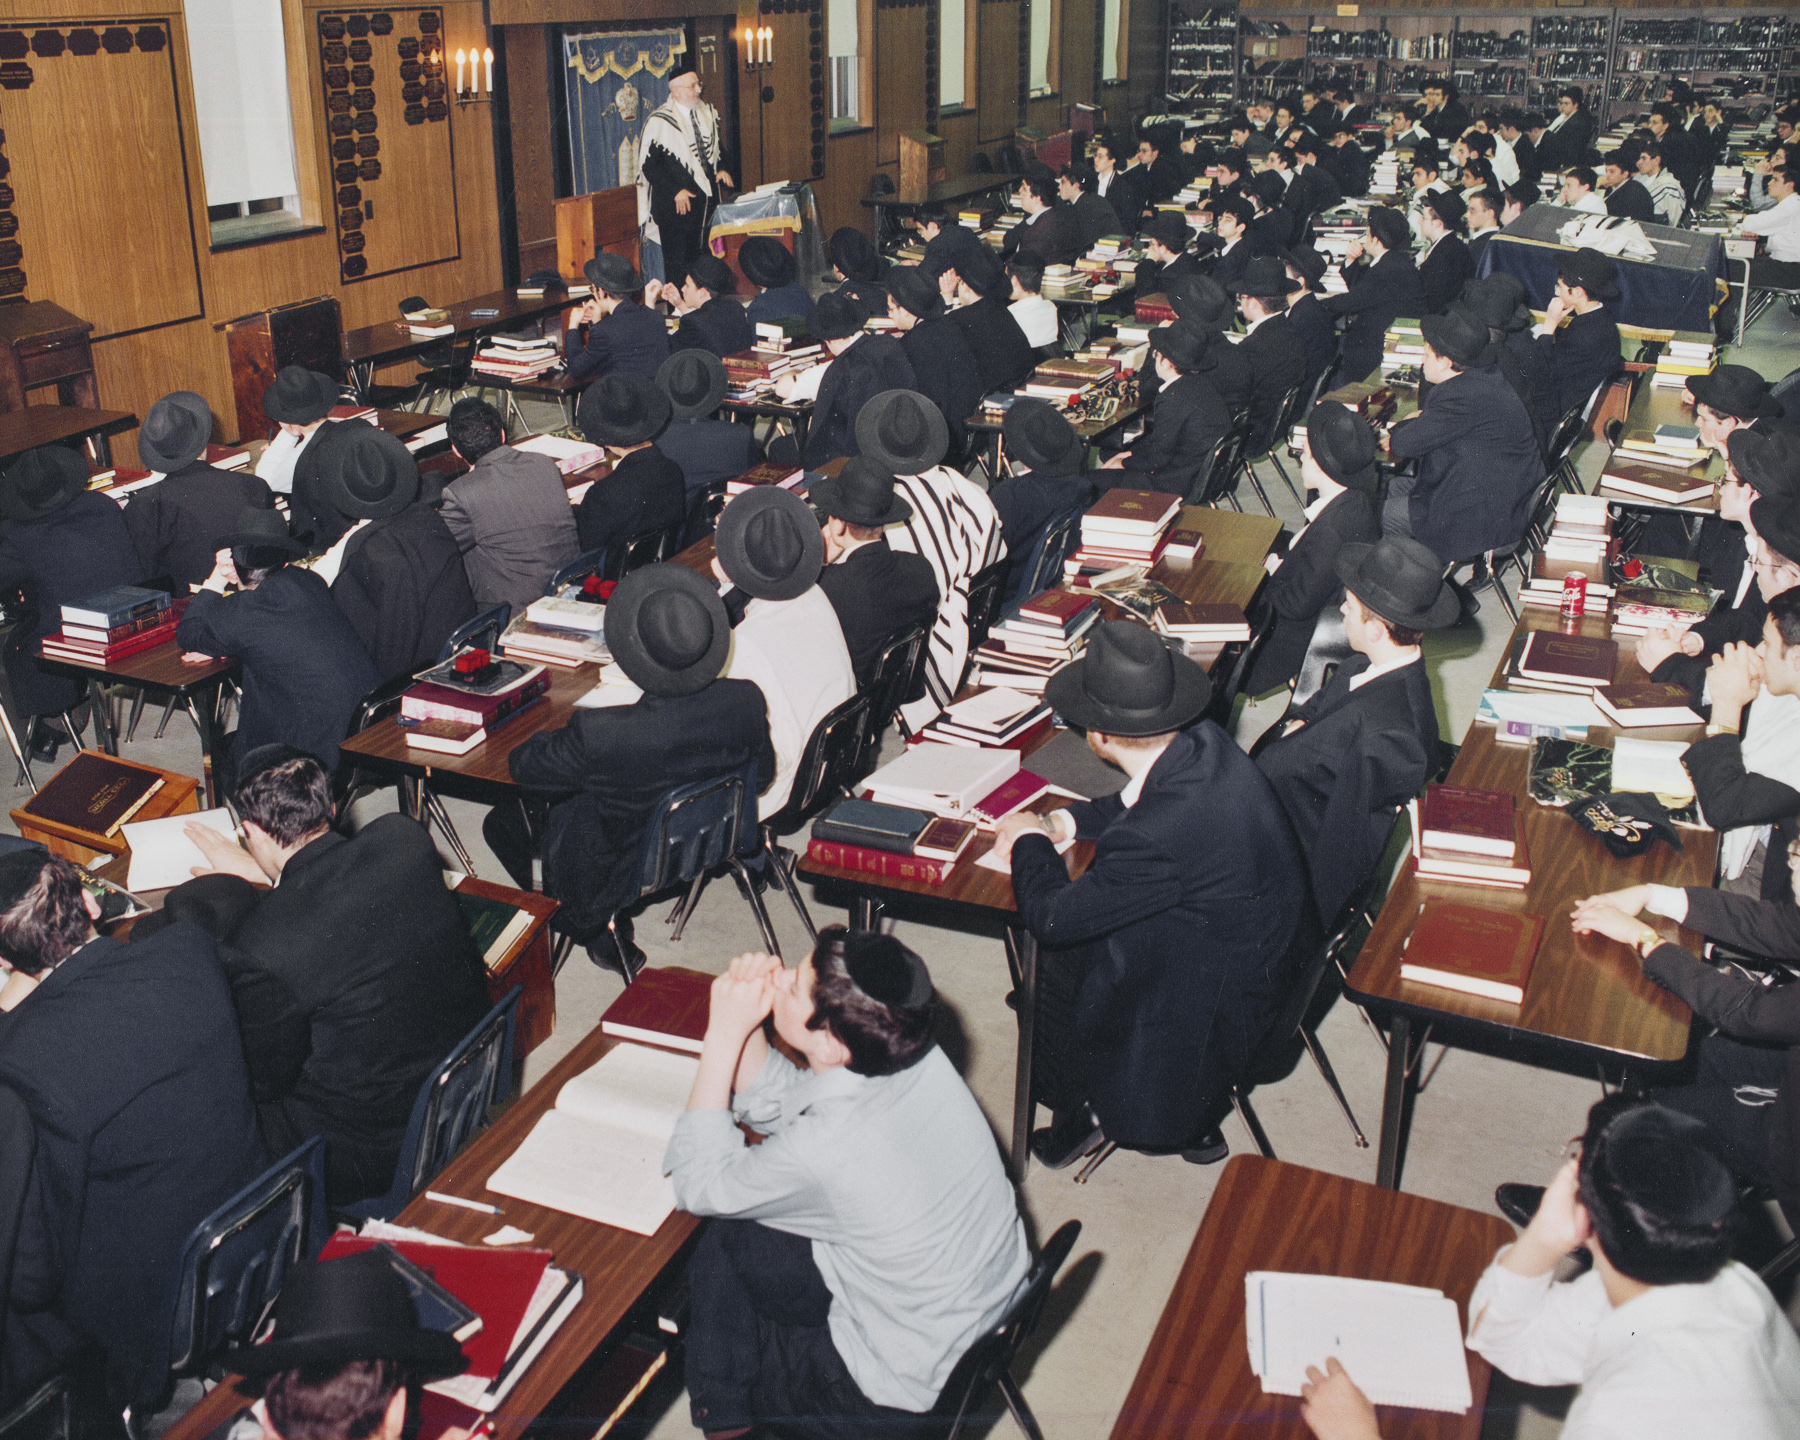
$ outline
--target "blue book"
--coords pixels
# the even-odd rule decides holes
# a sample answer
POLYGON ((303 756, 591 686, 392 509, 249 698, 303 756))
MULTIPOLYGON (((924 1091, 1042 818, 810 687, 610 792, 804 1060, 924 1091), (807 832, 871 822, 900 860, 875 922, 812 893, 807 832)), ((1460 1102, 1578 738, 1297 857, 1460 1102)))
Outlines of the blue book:
POLYGON ((165 592, 137 586, 118 586, 61 606, 62 623, 110 629, 147 614, 168 608, 173 604, 172 596, 165 592))

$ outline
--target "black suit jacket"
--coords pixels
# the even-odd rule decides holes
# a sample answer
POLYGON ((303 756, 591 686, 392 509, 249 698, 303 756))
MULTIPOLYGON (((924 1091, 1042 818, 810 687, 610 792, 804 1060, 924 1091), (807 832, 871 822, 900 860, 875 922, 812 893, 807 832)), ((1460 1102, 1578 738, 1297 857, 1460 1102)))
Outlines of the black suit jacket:
POLYGON ((1036 357, 1023 332, 1003 301, 996 297, 985 297, 950 312, 949 316, 961 329, 978 365, 984 394, 1010 388, 1024 379, 1035 366, 1036 357))
POLYGON ((1629 179, 1624 183, 1606 192, 1605 203, 1608 215, 1637 221, 1641 223, 1659 224, 1663 223, 1656 211, 1651 195, 1646 187, 1629 179))
POLYGON ((106 1352, 109 1399, 115 1406, 135 1401, 175 1261, 193 1226, 257 1175, 268 1163, 257 1130, 243 1048, 224 970, 211 938, 193 925, 173 925, 152 940, 128 946, 111 938, 94 939, 59 966, 13 1011, 0 1016, 0 1082, 24 1100, 37 1134, 36 1183, 40 1204, 28 1209, 18 1242, 19 1256, 47 1282, 39 1303, 78 1336, 96 1340, 106 1352))
POLYGON ((1309 391, 1330 364, 1336 351, 1337 337, 1335 317, 1324 309, 1318 296, 1307 293, 1288 309, 1288 317, 1301 337, 1306 349, 1305 385, 1309 391))
POLYGON ((913 367, 900 342, 890 335, 864 332, 851 347, 833 360, 820 383, 802 457, 806 467, 815 468, 834 458, 861 454, 855 433, 856 418, 867 401, 875 395, 892 389, 917 390, 913 367))
POLYGON ((1129 227, 1122 230, 1118 217, 1107 200, 1090 191, 1084 191, 1068 210, 1074 224, 1080 252, 1084 253, 1103 237, 1111 234, 1130 233, 1129 227))
POLYGON ((308 844, 289 860, 276 889, 260 889, 234 876, 202 876, 169 892, 162 914, 168 921, 192 920, 218 940, 237 1011, 262 1131, 271 1154, 285 1153, 315 1134, 327 1139, 328 1199, 336 1205, 384 1192, 392 1182, 398 1152, 421 1083, 488 1010, 484 967, 430 837, 416 821, 391 813, 373 820, 352 839, 331 831, 308 844))
POLYGON ((961 327, 951 315, 921 320, 898 337, 916 378, 914 388, 934 402, 942 412, 952 435, 952 456, 959 455, 966 421, 975 414, 985 393, 980 363, 961 327))
POLYGON ((1192 250, 1185 250, 1171 261, 1155 267, 1147 277, 1145 283, 1149 287, 1141 292, 1145 294, 1166 293, 1175 281, 1185 276, 1201 276, 1208 273, 1208 263, 1192 250))
POLYGON ((686 513, 685 479, 680 467, 654 444, 623 456, 608 475, 595 482, 580 501, 576 515, 579 542, 583 552, 607 546, 607 577, 616 578, 624 558, 624 541, 679 523, 686 513))
POLYGON ((774 779, 775 763, 763 693, 752 681, 720 678, 694 694, 673 698, 647 695, 634 705, 576 711, 565 728, 535 735, 510 752, 509 772, 520 785, 549 794, 552 801, 545 841, 545 891, 563 903, 559 921, 580 937, 595 934, 611 915, 634 904, 639 895, 638 850, 645 824, 668 790, 725 774, 754 761, 757 793, 774 779))
POLYGON ((695 500, 702 491, 744 473, 762 460, 764 452, 756 442, 752 425, 714 418, 672 422, 656 439, 655 447, 678 466, 684 478, 687 507, 691 515, 695 500))
POLYGON ((346 614, 333 601, 325 582, 313 572, 288 565, 269 575, 254 589, 223 597, 207 590, 194 595, 180 623, 176 639, 183 649, 240 659, 243 697, 233 754, 239 757, 262 744, 288 743, 318 758, 329 771, 337 765, 339 747, 358 703, 382 678, 346 614))
POLYGON ((1343 195, 1357 197, 1367 195, 1371 181, 1372 163, 1368 154, 1359 143, 1353 140, 1342 147, 1326 146, 1320 157, 1320 164, 1331 170, 1343 195))
POLYGON ((1253 757, 1282 803, 1305 854, 1321 924, 1330 927, 1344 903, 1378 864, 1398 806, 1420 792, 1436 758, 1438 733, 1429 676, 1421 659, 1381 675, 1353 691, 1350 682, 1369 668, 1369 657, 1357 654, 1339 666, 1332 679, 1303 706, 1285 716, 1257 746, 1253 757))
POLYGON ((1052 522, 1075 507, 1085 511, 1095 500, 1095 488, 1088 474, 1050 476, 1027 472, 1003 480, 990 490, 989 497, 1000 519, 1002 535, 1010 563, 1007 594, 1003 608, 1009 608, 1014 601, 1030 598, 1018 592, 1027 578, 1025 572, 1040 540, 1052 522))
POLYGON ((1441 314, 1460 297, 1464 283, 1475 276, 1475 267, 1467 243, 1459 236, 1447 235, 1435 244, 1417 268, 1425 299, 1426 313, 1441 314))
POLYGON ((237 529, 239 514, 245 508, 272 509, 275 502, 269 486, 250 470, 226 471, 196 461, 154 485, 130 495, 123 515, 146 576, 170 576, 185 594, 189 586, 203 582, 213 569, 219 538, 237 529))
POLYGON ((1138 229, 1149 198, 1139 175, 1128 171, 1117 171, 1101 198, 1109 204, 1117 218, 1116 232, 1134 236, 1138 229))
POLYGON ((636 374, 652 380, 670 352, 670 339, 661 313, 627 298, 619 300, 616 309, 589 327, 585 346, 581 346, 579 329, 571 328, 566 338, 567 375, 572 380, 591 379, 606 373, 636 374))
POLYGON ((1348 490, 1331 500, 1294 540, 1280 566, 1264 585, 1256 603, 1274 611, 1274 625, 1257 659, 1247 691, 1257 696, 1293 679, 1299 672, 1320 613, 1342 601, 1344 588, 1334 566, 1339 550, 1346 543, 1373 543, 1380 538, 1380 522, 1371 498, 1361 492, 1348 490))
POLYGON ((670 343, 671 349, 705 349, 721 357, 754 347, 754 330, 744 305, 732 296, 714 296, 702 305, 684 315, 670 343))
POLYGON ((1341 358, 1336 383, 1358 382, 1379 367, 1385 333, 1396 317, 1424 314, 1425 294, 1410 255, 1389 251, 1371 266, 1353 266, 1346 293, 1322 297, 1318 303, 1331 314, 1351 317, 1342 335, 1341 358))
POLYGON ((330 593, 349 620, 384 680, 434 663, 450 634, 476 614, 476 604, 457 541, 435 508, 415 503, 395 516, 373 522, 350 537, 330 593))
POLYGON ((1724 590, 1705 618, 1691 629, 1702 640, 1702 654, 1690 657, 1677 651, 1652 670, 1650 679, 1664 683, 1678 683, 1688 688, 1698 706, 1704 693, 1707 671, 1713 658, 1732 642, 1755 646, 1762 638, 1768 607, 1758 584, 1753 581, 1745 590, 1741 603, 1733 604, 1742 575, 1742 566, 1747 556, 1739 544, 1737 566, 1715 566, 1710 583, 1724 590))
POLYGON ((1536 148, 1538 162, 1544 170, 1561 170, 1584 163, 1593 139, 1595 122, 1586 108, 1582 107, 1555 129, 1546 129, 1536 148))
POLYGON ((1340 204, 1345 195, 1334 173, 1321 164, 1308 164, 1299 168, 1288 187, 1284 206, 1294 218, 1294 235, 1298 236, 1314 214, 1340 204))
POLYGON ((1048 951, 1043 960, 1074 993, 1072 1021, 1084 1087, 1109 1139, 1130 1147, 1186 1146, 1205 1129, 1267 1029, 1279 961, 1294 929, 1304 876, 1293 836, 1272 790, 1244 753, 1210 720, 1178 734, 1153 765, 1136 803, 1128 810, 1117 795, 1070 806, 1081 838, 1097 841, 1093 864, 1074 882, 1046 837, 1026 835, 1013 848, 1011 875, 1021 917, 1048 951))
POLYGON ((1449 101, 1441 108, 1421 118, 1418 125, 1446 148, 1467 129, 1472 122, 1469 112, 1459 101, 1449 101))
POLYGON ((958 269, 958 261, 986 253, 986 247, 973 230, 952 220, 943 226, 936 237, 926 242, 923 257, 919 266, 922 273, 935 282, 945 270, 958 269))
POLYGON ((1618 326, 1608 305, 1585 314, 1574 314, 1552 335, 1537 338, 1537 347, 1548 356, 1555 376, 1555 410, 1541 416, 1547 433, 1552 430, 1568 410, 1585 404, 1597 386, 1613 378, 1623 365, 1618 326))
POLYGON ((936 577, 929 562, 918 555, 891 550, 885 537, 859 546, 839 562, 826 564, 818 582, 831 602, 839 620, 859 685, 867 681, 883 647, 897 632, 923 622, 928 628, 935 622, 940 598, 936 577))
POLYGON ((1086 249, 1081 243, 1079 226, 1073 209, 1059 202, 1050 206, 1029 223, 1022 222, 1007 231, 1003 243, 1003 255, 1009 258, 1020 251, 1032 252, 1047 266, 1053 264, 1070 264, 1086 249))
POLYGON ((1417 458, 1418 469, 1408 508, 1411 537, 1430 547, 1446 564, 1514 546, 1523 535, 1532 498, 1546 476, 1545 466, 1525 406, 1495 366, 1462 372, 1431 389, 1419 414, 1393 427, 1390 450, 1395 459, 1417 458))
POLYGON ((1205 375, 1186 375, 1158 392, 1148 433, 1129 450, 1124 468, 1093 472, 1100 482, 1186 496, 1201 476, 1202 468, 1211 452, 1229 428, 1232 415, 1205 375))
POLYGON ((1242 279, 1251 259, 1256 257, 1247 234, 1228 249, 1222 251, 1214 258, 1210 271, 1210 277, 1230 294, 1233 287, 1242 279))
POLYGON ((1254 217, 1246 228, 1244 243, 1249 246, 1251 257, 1280 255, 1288 246, 1296 228, 1293 213, 1277 207, 1254 217))
POLYGON ((1545 168, 1533 143, 1527 135, 1522 134, 1513 143, 1513 151, 1521 182, 1536 186, 1545 168))
POLYGON ((1307 369, 1307 352, 1305 340, 1286 313, 1278 313, 1257 324, 1234 349, 1247 362, 1252 380, 1251 413, 1251 436, 1257 438, 1267 435, 1277 410, 1288 390, 1304 385, 1307 369))

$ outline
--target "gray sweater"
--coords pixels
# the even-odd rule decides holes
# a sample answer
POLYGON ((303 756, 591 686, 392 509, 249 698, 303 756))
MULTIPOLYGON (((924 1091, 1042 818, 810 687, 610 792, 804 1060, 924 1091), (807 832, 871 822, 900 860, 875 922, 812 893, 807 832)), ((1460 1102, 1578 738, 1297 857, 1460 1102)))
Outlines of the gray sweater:
POLYGON ((482 457, 468 473, 444 488, 441 514, 463 553, 470 585, 481 608, 508 601, 516 618, 532 600, 542 596, 549 576, 580 553, 574 514, 557 465, 546 456, 502 446, 482 457))

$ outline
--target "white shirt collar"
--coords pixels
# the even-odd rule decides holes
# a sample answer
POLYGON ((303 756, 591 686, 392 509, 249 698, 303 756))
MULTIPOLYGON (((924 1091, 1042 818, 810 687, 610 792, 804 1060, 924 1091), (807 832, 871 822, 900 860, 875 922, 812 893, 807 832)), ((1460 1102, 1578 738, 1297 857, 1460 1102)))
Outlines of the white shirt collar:
POLYGON ((1330 495, 1321 494, 1318 498, 1304 508, 1303 514, 1309 523, 1317 519, 1320 513, 1336 498, 1336 494, 1330 495))
POLYGON ((836 559, 830 563, 842 563, 857 550, 867 545, 879 543, 875 540, 865 540, 849 539, 836 559))
POLYGON ((1286 314, 1286 309, 1262 316, 1246 325, 1246 337, 1262 324, 1271 319, 1276 318, 1276 314, 1286 314))
MULTIPOLYGON (((1121 802, 1127 809, 1132 808, 1140 797, 1143 789, 1156 762, 1153 760, 1151 764, 1135 775, 1119 793, 1121 802)), ((1158 760, 1162 752, 1158 752, 1158 760)))
POLYGON ((1379 665, 1372 665, 1361 674, 1351 679, 1349 689, 1353 692, 1365 684, 1381 676, 1421 660, 1422 654, 1420 647, 1408 647, 1394 658, 1379 665))
POLYGON ((1500 228, 1498 225, 1491 225, 1470 231, 1469 238, 1473 239, 1486 234, 1497 233, 1500 228))

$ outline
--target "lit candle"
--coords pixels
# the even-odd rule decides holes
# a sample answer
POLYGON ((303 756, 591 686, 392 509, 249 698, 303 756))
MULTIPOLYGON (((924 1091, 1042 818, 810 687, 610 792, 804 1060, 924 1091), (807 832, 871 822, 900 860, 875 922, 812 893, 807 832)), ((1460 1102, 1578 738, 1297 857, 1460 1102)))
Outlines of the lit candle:
POLYGON ((485 77, 486 81, 485 90, 491 96, 493 89, 493 65, 494 55, 491 48, 485 48, 483 54, 483 59, 486 69, 485 77))
POLYGON ((456 59, 457 66, 456 93, 460 96, 464 91, 464 69, 466 57, 466 52, 459 48, 456 59))
POLYGON ((773 32, 772 27, 764 27, 762 32, 763 40, 763 60, 765 64, 772 63, 772 40, 773 32))

